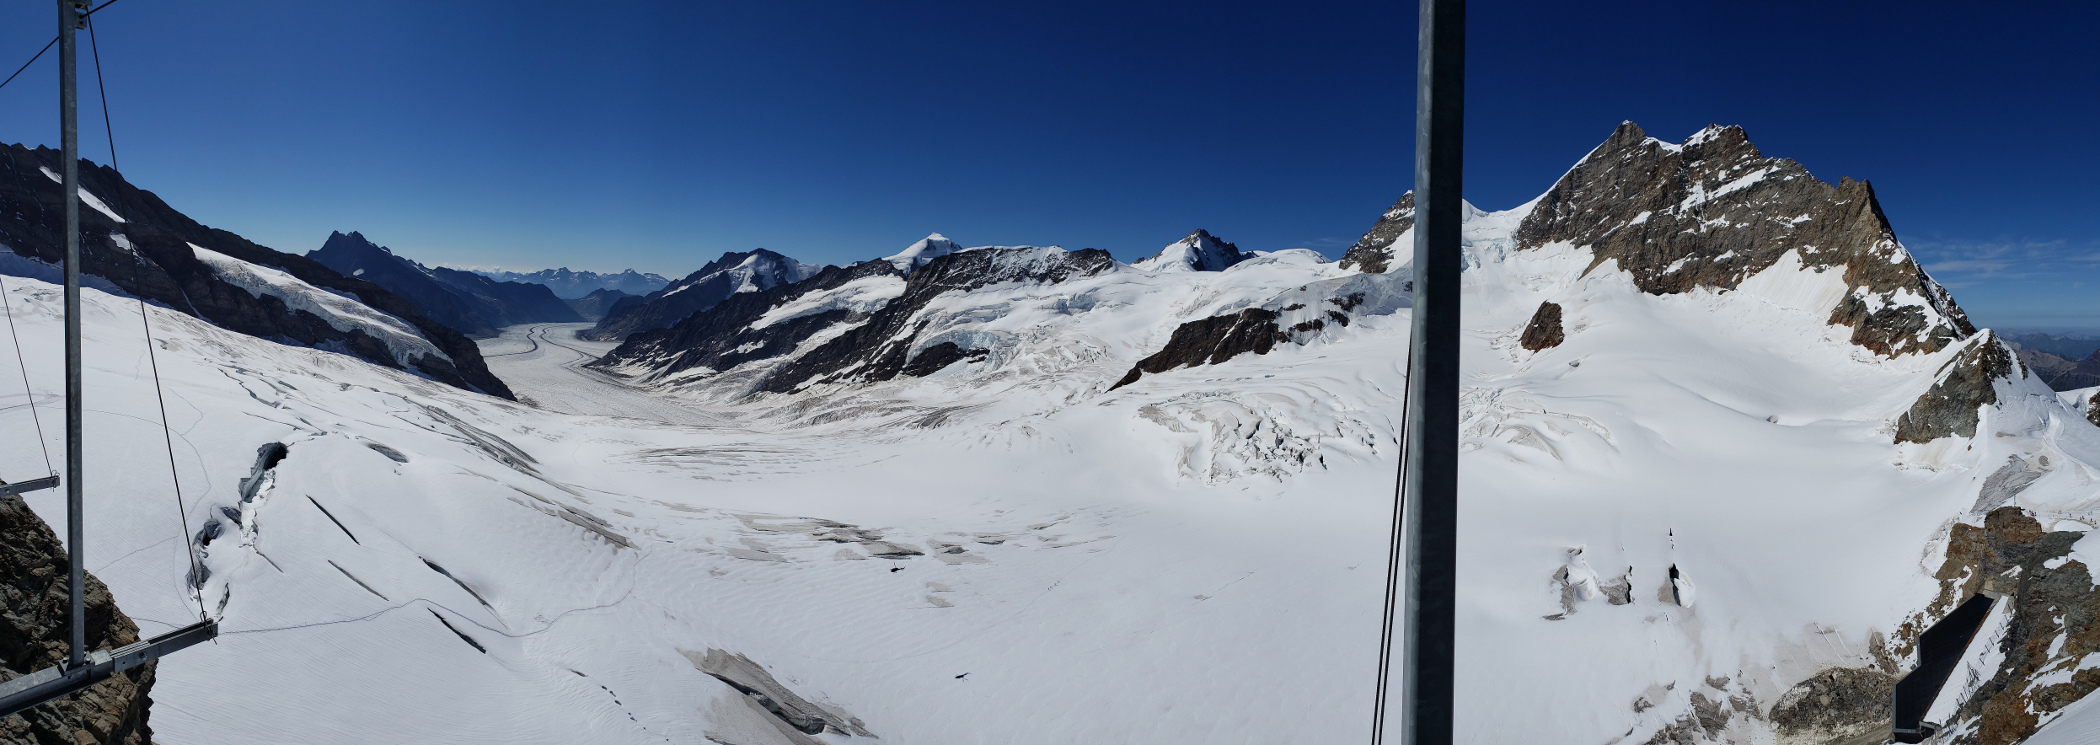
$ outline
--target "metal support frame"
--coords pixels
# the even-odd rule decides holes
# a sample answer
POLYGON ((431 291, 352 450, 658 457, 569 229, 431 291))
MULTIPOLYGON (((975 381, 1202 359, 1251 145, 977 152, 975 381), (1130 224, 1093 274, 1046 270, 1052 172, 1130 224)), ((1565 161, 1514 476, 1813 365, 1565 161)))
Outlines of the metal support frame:
POLYGON ((4 718, 51 700, 86 688, 135 666, 156 660, 165 655, 213 638, 218 634, 216 621, 206 620, 149 640, 143 640, 112 651, 95 651, 88 655, 84 664, 45 668, 0 684, 0 718, 4 718))
POLYGON ((67 490, 70 614, 70 639, 67 669, 79 668, 86 663, 84 562, 83 441, 80 254, 79 187, 77 136, 76 31, 84 26, 89 6, 87 0, 58 0, 61 101, 61 145, 64 228, 64 272, 67 464, 65 483, 67 490))
POLYGON ((1462 186, 1464 25, 1464 0, 1421 0, 1419 22, 1412 333, 1407 389, 1402 541, 1405 553, 1401 692, 1402 745, 1447 745, 1453 742, 1455 589, 1457 527, 1462 186))
MULTIPOLYGON (((75 31, 84 27, 90 8, 89 0, 58 0, 61 101, 61 144, 64 227, 64 272, 67 470, 63 482, 67 489, 67 541, 69 572, 68 649, 66 662, 0 683, 0 719, 109 679, 128 669, 217 636, 217 622, 209 618, 153 639, 143 640, 112 651, 87 650, 84 565, 83 434, 79 194, 75 31)), ((0 496, 59 486, 61 478, 55 475, 16 484, 0 484, 0 496)))

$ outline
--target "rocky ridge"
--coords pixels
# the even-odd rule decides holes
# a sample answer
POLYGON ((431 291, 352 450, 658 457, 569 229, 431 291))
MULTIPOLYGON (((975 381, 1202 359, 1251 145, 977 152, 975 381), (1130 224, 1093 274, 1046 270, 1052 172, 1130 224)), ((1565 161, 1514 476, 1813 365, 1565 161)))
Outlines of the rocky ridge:
POLYGON ((1132 263, 1133 267, 1155 271, 1221 271, 1253 256, 1240 251, 1236 245, 1218 238, 1202 229, 1198 229, 1151 256, 1132 263))
POLYGON ((735 295, 762 291, 802 281, 818 273, 822 267, 803 264, 778 253, 761 248, 746 252, 728 252, 699 270, 635 301, 612 305, 594 328, 583 334, 584 338, 605 341, 618 341, 638 332, 667 328, 698 312, 707 310, 735 295))
POLYGON ((397 254, 354 231, 347 234, 333 231, 322 247, 305 255, 341 274, 372 282, 416 303, 425 315, 470 336, 488 338, 496 336, 506 326, 537 322, 565 323, 583 321, 582 317, 543 285, 495 280, 480 274, 441 267, 428 267, 397 254))
MULTIPOLYGON (((424 315, 412 302, 370 282, 344 276, 311 259, 262 247, 230 232, 206 227, 176 211, 151 192, 136 188, 114 171, 82 160, 79 171, 84 195, 79 209, 83 273, 130 293, 236 332, 283 342, 343 351, 383 367, 403 368, 405 364, 382 342, 358 330, 342 331, 310 312, 291 308, 278 297, 254 294, 221 278, 193 249, 194 245, 260 266, 276 268, 307 284, 345 296, 409 324, 445 356, 412 358, 405 365, 412 372, 460 388, 511 399, 510 389, 488 371, 474 342, 457 331, 424 315)), ((0 246, 36 263, 13 271, 54 273, 63 253, 63 192, 53 177, 62 165, 57 150, 10 145, 0 148, 0 246)))

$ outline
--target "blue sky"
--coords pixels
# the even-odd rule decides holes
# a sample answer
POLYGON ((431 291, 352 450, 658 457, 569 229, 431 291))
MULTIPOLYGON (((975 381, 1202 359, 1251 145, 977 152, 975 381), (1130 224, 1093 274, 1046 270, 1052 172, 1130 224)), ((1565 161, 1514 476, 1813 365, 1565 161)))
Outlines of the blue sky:
MULTIPOLYGON (((1138 258, 1200 226, 1250 249, 1312 247, 1333 254, 1354 240, 1411 181, 1413 14, 1409 4, 1085 3, 300 2, 126 0, 97 17, 124 172, 196 219, 289 252, 315 249, 331 230, 356 230, 425 262, 462 266, 628 268, 682 275, 722 252, 764 246, 808 261, 843 262, 889 253, 934 230, 968 244, 1054 244, 1138 258)), ((2092 3, 1934 4, 1676 2, 1471 4, 1467 197, 1484 208, 1508 208, 1539 193, 1623 119, 1674 141, 1711 122, 1743 125, 1766 154, 1795 158, 1820 177, 1871 179, 1900 236, 1985 326, 2100 328, 2100 137, 2099 11, 2092 3)), ((48 57, 0 93, 0 142, 56 143, 55 68, 48 57)), ((55 12, 46 1, 0 7, 0 63, 10 71, 50 38, 55 12)), ((83 117, 83 153, 108 159, 91 93, 83 117)))

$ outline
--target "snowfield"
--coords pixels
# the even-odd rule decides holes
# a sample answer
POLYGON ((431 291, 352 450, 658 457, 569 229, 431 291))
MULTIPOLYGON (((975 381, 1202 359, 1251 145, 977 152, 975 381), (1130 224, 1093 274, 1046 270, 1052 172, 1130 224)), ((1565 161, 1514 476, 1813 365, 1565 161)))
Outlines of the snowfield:
MULTIPOLYGON (((162 660, 153 723, 160 743, 863 742, 869 737, 793 732, 701 667, 711 650, 745 656, 825 715, 891 743, 1339 743, 1367 737, 1408 330, 1407 270, 1356 275, 1307 252, 1286 250, 1213 271, 1153 272, 1124 266, 1059 283, 1008 283, 940 296, 915 318, 921 348, 946 341, 988 352, 925 376, 872 384, 820 380, 795 393, 752 395, 739 371, 626 380, 580 366, 612 345, 575 341, 576 325, 515 328, 483 349, 523 404, 477 396, 335 354, 239 336, 157 308, 153 310, 191 536, 205 536, 202 589, 191 589, 132 300, 88 290, 89 565, 148 634, 189 623, 200 602, 222 621, 221 639, 162 660), (1258 307, 1310 321, 1330 298, 1354 296, 1351 321, 1296 332, 1269 352, 1114 383, 1183 323, 1258 307)), ((1517 252, 1511 235, 1531 206, 1468 214, 1457 715, 1463 743, 1666 743, 1704 711, 1722 716, 1710 742, 1775 743, 1774 711, 1789 690, 1824 669, 1872 667, 1876 649, 1934 598, 1951 527, 2011 503, 2040 515, 2045 529, 2087 531, 2100 524, 2100 429, 2034 377, 2001 379, 1974 436, 1896 445, 1893 424, 1980 335, 1929 354, 1875 356, 1828 322, 1846 281, 1786 258, 1733 289, 1647 295, 1621 270, 1565 243, 1517 252), (1566 342, 1531 352, 1518 339, 1545 300, 1561 306, 1566 342)), ((50 283, 9 283, 44 418, 59 412, 59 292, 50 283)), ((7 393, 5 478, 41 475, 24 398, 7 393)), ((779 318, 890 301, 886 280, 776 309, 779 318)), ((2100 722, 2087 701, 2036 742, 2100 722)), ((63 535, 63 497, 42 491, 28 500, 63 535)))

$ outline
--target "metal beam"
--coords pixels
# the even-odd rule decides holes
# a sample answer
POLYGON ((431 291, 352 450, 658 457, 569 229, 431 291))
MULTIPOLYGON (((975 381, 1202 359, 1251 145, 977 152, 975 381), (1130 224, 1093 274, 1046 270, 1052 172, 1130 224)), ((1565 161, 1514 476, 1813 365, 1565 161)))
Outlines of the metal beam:
POLYGON ((82 391, 80 253, 79 241, 76 60, 75 31, 84 25, 84 15, 89 9, 85 0, 58 0, 61 104, 61 145, 64 230, 64 275, 67 448, 67 495, 70 613, 70 640, 68 668, 80 668, 85 662, 84 520, 82 439, 83 415, 82 391))
POLYGON ((0 483, 0 496, 8 496, 41 490, 56 487, 60 482, 59 476, 53 475, 28 481, 9 484, 0 483))
POLYGON ((1453 742, 1455 588, 1458 469, 1462 161, 1464 32, 1464 0, 1424 0, 1420 1, 1415 189, 1414 304, 1407 395, 1402 537, 1405 552, 1401 695, 1402 745, 1447 745, 1453 742))
POLYGON ((70 664, 46 668, 0 684, 0 718, 4 718, 68 694, 82 690, 135 666, 156 660, 167 654, 213 638, 218 634, 216 621, 206 620, 152 639, 140 641, 113 651, 96 651, 86 656, 84 663, 76 665, 70 664))

